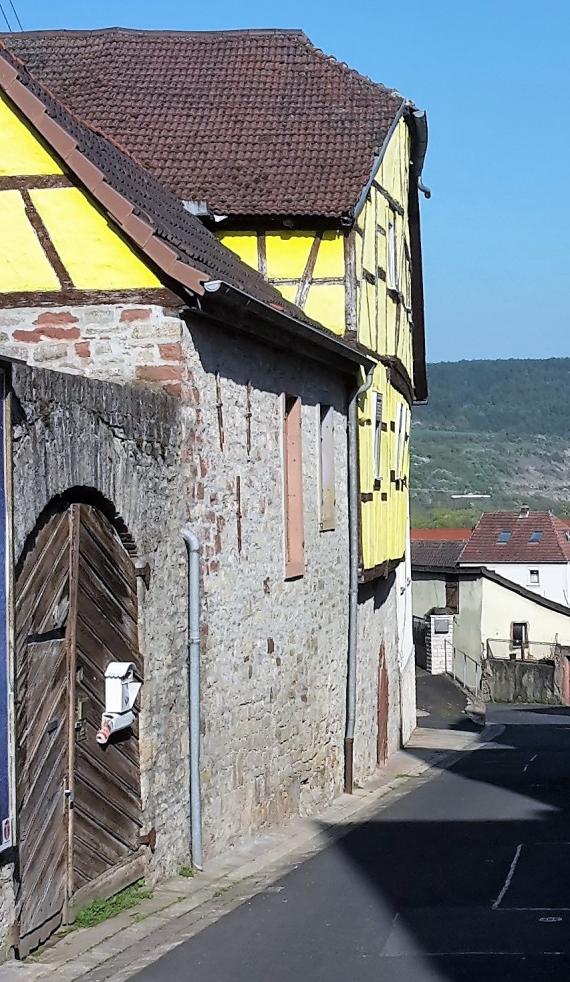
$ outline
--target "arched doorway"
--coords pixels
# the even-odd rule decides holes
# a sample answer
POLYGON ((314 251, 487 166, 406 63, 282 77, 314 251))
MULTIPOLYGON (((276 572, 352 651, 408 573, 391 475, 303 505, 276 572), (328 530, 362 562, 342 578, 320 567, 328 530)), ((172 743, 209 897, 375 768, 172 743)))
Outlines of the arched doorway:
POLYGON ((43 517, 29 541, 17 571, 15 590, 16 722, 16 766, 19 875, 17 906, 20 958, 24 956, 70 917, 70 910, 98 896, 108 896, 139 877, 142 869, 140 830, 142 824, 138 724, 117 734, 106 746, 99 746, 95 738, 104 708, 104 672, 110 661, 133 662, 141 679, 144 671, 139 651, 136 573, 133 562, 111 520, 95 505, 62 502, 60 507, 43 517))

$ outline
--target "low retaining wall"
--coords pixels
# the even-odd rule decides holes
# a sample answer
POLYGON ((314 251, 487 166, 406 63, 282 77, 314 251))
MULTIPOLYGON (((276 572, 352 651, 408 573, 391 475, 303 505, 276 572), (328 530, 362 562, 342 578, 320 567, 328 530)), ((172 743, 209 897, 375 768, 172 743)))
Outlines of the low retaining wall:
POLYGON ((502 703, 514 703, 560 705, 567 705, 569 662, 566 656, 559 656, 553 660, 538 662, 490 658, 483 661, 483 676, 487 683, 484 688, 487 693, 487 701, 502 703))

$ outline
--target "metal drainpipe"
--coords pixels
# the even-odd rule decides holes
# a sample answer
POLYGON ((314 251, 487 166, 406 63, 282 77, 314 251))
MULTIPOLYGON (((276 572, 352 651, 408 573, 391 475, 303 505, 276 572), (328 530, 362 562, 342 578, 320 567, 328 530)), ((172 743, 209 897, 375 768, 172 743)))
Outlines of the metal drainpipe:
POLYGON ((203 869, 201 796, 200 761, 200 542, 189 526, 184 526, 181 534, 186 544, 188 556, 188 690, 190 745, 190 810, 191 832, 191 852, 192 864, 198 871, 203 869))
POLYGON ((354 393, 350 400, 348 418, 349 488, 349 620, 348 645, 347 690, 344 771, 344 793, 353 794, 353 751, 356 710, 357 680, 357 652, 358 576, 359 549, 358 544, 359 522, 358 428, 358 400, 372 385, 375 365, 368 370, 365 380, 354 393))

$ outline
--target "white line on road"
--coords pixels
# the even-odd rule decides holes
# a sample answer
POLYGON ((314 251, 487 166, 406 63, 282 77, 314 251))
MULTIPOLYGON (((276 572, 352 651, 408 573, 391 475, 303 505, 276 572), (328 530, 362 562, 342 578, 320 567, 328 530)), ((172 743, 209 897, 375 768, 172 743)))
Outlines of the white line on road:
POLYGON ((497 909, 502 901, 510 886, 522 848, 522 844, 519 844, 516 849, 515 855, 512 862, 505 882, 501 891, 492 906, 492 909, 497 909))
POLYGON ((526 772, 528 768, 532 762, 537 759, 538 755, 539 754, 535 754, 530 760, 523 768, 523 772, 526 772))

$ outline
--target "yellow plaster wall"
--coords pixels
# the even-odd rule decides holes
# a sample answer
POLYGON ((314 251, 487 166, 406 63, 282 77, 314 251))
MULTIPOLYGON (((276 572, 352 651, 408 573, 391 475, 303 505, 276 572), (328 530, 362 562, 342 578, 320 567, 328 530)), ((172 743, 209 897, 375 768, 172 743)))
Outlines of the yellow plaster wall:
MULTIPOLYGON (((393 135, 375 180, 404 210, 403 216, 390 207, 387 197, 373 185, 358 219, 354 239, 357 333, 360 342, 384 355, 397 356, 413 378, 413 359, 410 311, 411 305, 407 203, 408 195, 409 133, 406 123, 402 120, 393 135), (389 295, 387 287, 388 269, 388 225, 390 214, 395 218, 399 287, 404 302, 398 303, 389 295), (367 281, 366 272, 376 276, 376 285, 367 281)), ((375 373, 372 391, 368 394, 360 415, 360 471, 361 493, 372 498, 361 502, 362 527, 361 534, 363 567, 369 569, 403 556, 406 548, 406 532, 409 503, 409 442, 410 412, 404 397, 389 383, 386 369, 379 366, 375 373), (374 409, 374 390, 383 394, 383 419, 389 428, 382 433, 381 454, 382 476, 380 489, 374 486, 374 428, 372 416, 374 409), (406 435, 400 472, 397 462, 399 406, 406 406, 406 435), (398 480, 406 480, 400 487, 390 478, 393 471, 398 480)))
MULTIPOLYGON (((344 236, 340 231, 326 230, 321 235, 317 254, 303 308, 307 314, 338 335, 344 334, 346 324, 344 236)), ((266 261, 266 277, 287 300, 296 302, 300 284, 306 269, 316 235, 315 231, 271 230, 264 233, 264 246, 266 261)), ((259 257, 262 252, 256 231, 222 231, 218 235, 221 242, 233 251, 246 263, 259 271, 259 257)))
POLYGON ((127 243, 112 229, 103 215, 93 206, 79 188, 46 189, 30 191, 32 200, 48 231, 55 247, 75 286, 80 289, 109 290, 139 287, 160 287, 160 281, 134 253, 127 243))
POLYGON ((386 368, 380 364, 375 371, 373 385, 367 394, 359 418, 359 448, 360 490, 367 500, 361 501, 361 537, 363 569, 373 568, 389 560, 395 560, 404 555, 406 547, 406 534, 409 499, 407 485, 409 481, 409 438, 410 414, 405 399, 390 385, 386 368), (376 487, 374 477, 374 425, 375 393, 381 393, 383 401, 383 421, 388 425, 381 438, 381 478, 380 487, 376 487), (401 471, 397 461, 399 405, 403 407, 406 414, 401 471), (397 480, 406 479, 406 486, 399 486, 390 478, 393 471, 397 480), (392 432, 391 421, 395 424, 396 430, 392 432), (384 493, 387 500, 381 500, 384 493))
POLYGON ((46 291, 59 290, 59 281, 40 244, 35 232, 26 215, 21 194, 17 191, 8 190, 0 192, 0 292, 46 291))
MULTIPOLYGON (((391 139, 375 181, 405 211, 403 216, 390 207, 387 197, 373 185, 357 221, 353 241, 356 328, 359 342, 382 355, 397 356, 413 379, 408 217, 407 212, 410 146, 408 125, 401 119, 391 139), (390 213, 395 216, 399 287, 403 300, 399 303, 389 294, 386 283, 388 260, 388 224, 390 213)), ((361 502, 363 567, 372 568, 401 557, 405 552, 408 505, 410 413, 407 409, 406 426, 408 435, 403 456, 403 466, 397 479, 405 479, 405 485, 398 490, 390 475, 397 467, 397 433, 391 429, 391 422, 397 427, 399 408, 406 400, 389 384, 386 367, 379 366, 375 372, 374 389, 383 394, 383 418, 389 428, 382 435, 382 488, 374 488, 372 394, 367 397, 360 419, 360 466, 361 492, 373 498, 361 502)), ((344 233, 338 230, 324 232, 304 307, 306 313, 341 336, 346 330, 346 269, 344 233), (342 281, 336 284, 317 282, 337 278, 342 281)), ((310 231, 268 231, 264 234, 268 278, 287 299, 295 302, 298 284, 306 267, 315 233, 310 231)), ((251 265, 258 269, 258 248, 256 231, 221 233, 220 239, 251 265)))
POLYGON ((239 256, 240 259, 252 268, 258 269, 258 251, 257 236, 255 232, 228 231, 221 234, 218 237, 221 243, 239 256))
MULTIPOLYGON (((30 189, 30 197, 48 232, 53 244, 77 289, 98 291, 160 287, 160 281, 80 189, 73 188, 30 189)), ((25 212, 23 197, 19 191, 0 191, 0 293, 33 291, 50 292, 60 290, 59 281, 25 212)), ((5 98, 0 98, 0 176, 30 177, 53 174, 63 174, 58 161, 50 155, 32 129, 24 123, 5 98)))
POLYGON ((4 96, 0 94, 0 176, 9 176, 62 174, 61 168, 52 155, 46 150, 38 139, 22 122, 4 96))

